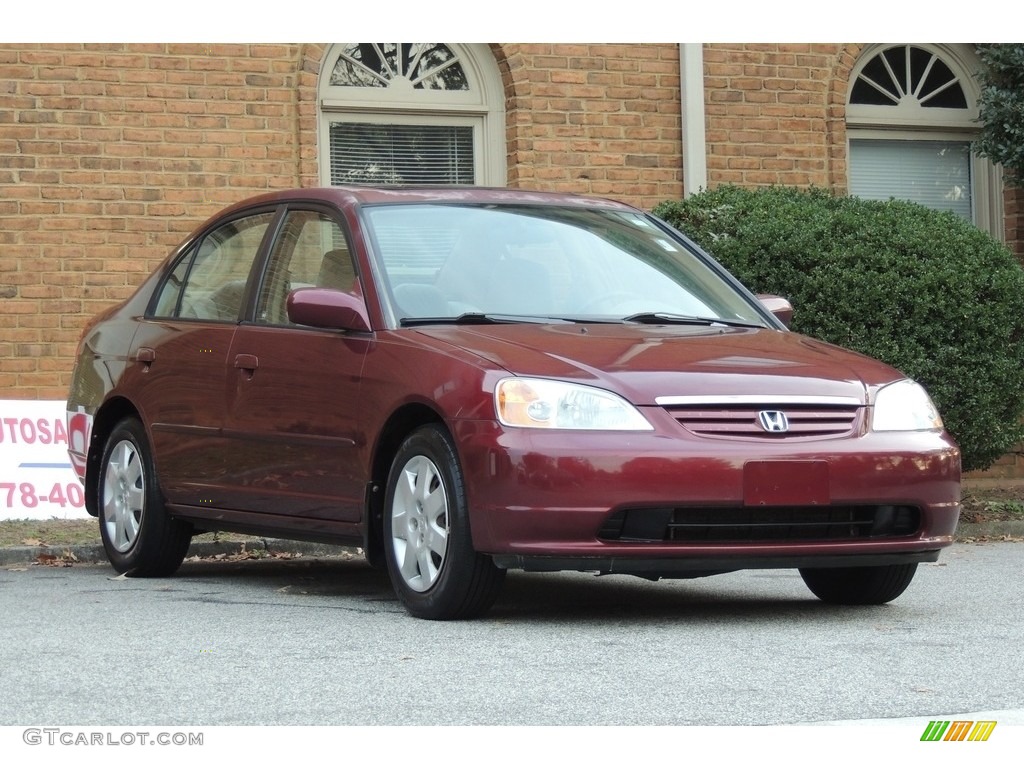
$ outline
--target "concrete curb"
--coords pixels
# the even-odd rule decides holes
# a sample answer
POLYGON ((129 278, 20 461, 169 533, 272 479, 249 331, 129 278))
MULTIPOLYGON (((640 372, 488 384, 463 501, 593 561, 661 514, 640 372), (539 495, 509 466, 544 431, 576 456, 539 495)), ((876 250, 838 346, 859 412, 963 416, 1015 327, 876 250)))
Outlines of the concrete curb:
MULTIPOLYGON (((248 541, 193 542, 185 558, 197 557, 201 558, 234 557, 253 554, 256 558, 283 555, 313 558, 346 558, 362 557, 362 552, 358 548, 279 539, 260 539, 248 541)), ((57 546, 27 546, 0 548, 0 566, 21 566, 33 564, 92 563, 107 563, 107 558, 102 545, 83 545, 57 546)))
POLYGON ((1024 536, 1024 521, 994 521, 985 523, 960 523, 955 534, 958 541, 983 537, 995 537, 1007 536, 1016 538, 1024 536))
MULTIPOLYGON (((311 558, 362 558, 362 552, 358 548, 278 539, 259 539, 241 542, 223 541, 193 543, 185 557, 216 558, 238 557, 249 554, 259 557, 271 557, 277 555, 288 555, 311 558)), ((85 545, 59 546, 28 546, 0 548, 0 567, 11 566, 24 566, 32 564, 99 563, 108 562, 102 545, 85 545)), ((957 541, 965 541, 988 537, 1005 537, 1024 538, 1024 521, 997 521, 986 523, 961 523, 957 530, 957 541)))

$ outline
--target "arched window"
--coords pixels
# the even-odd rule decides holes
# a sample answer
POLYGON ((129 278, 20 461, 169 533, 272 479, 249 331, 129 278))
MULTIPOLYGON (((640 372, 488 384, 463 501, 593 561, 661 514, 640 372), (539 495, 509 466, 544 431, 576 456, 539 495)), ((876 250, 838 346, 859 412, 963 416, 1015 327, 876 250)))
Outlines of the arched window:
POLYGON ((487 46, 437 43, 348 43, 331 46, 326 53, 319 83, 321 181, 327 185, 360 184, 476 184, 503 186, 506 180, 503 91, 496 61, 487 46))
POLYGON ((847 124, 849 143, 849 193, 869 199, 909 199, 936 209, 953 211, 1002 239, 1001 177, 989 161, 972 155, 969 147, 977 132, 977 106, 978 88, 971 74, 980 64, 969 46, 945 46, 925 44, 871 45, 864 52, 852 73, 847 106, 847 124))

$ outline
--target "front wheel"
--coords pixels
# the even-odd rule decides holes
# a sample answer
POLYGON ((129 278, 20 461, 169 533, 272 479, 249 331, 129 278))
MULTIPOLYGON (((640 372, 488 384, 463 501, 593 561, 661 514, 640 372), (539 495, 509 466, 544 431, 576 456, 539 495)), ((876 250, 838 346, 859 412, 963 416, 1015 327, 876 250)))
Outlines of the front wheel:
POLYGON ((97 485, 99 519, 101 538, 109 560, 115 569, 130 576, 150 577, 169 576, 177 570, 187 552, 193 530, 191 525, 174 519, 165 510, 146 436, 141 422, 134 418, 126 418, 117 424, 108 438, 103 453, 97 485))
POLYGON ((828 603, 847 605, 878 605, 886 603, 901 595, 910 584, 916 572, 917 563, 878 566, 816 569, 812 568, 800 569, 800 574, 808 588, 820 599, 828 603))
POLYGON ((384 515, 384 546, 388 571, 398 597, 409 613, 417 617, 436 620, 470 618, 482 614, 490 607, 500 591, 505 571, 496 567, 490 557, 477 553, 472 546, 463 478, 457 455, 448 433, 439 425, 427 425, 413 432, 404 442, 395 456, 387 482, 384 515))

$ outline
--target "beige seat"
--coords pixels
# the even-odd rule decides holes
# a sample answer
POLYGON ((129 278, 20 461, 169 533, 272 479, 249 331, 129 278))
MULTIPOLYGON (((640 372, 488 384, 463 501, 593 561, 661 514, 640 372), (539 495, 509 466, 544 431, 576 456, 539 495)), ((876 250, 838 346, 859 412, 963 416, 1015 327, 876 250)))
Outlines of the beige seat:
POLYGON ((351 293, 356 285, 356 277, 350 253, 347 249, 335 249, 325 253, 320 268, 317 280, 317 287, 329 288, 351 293))

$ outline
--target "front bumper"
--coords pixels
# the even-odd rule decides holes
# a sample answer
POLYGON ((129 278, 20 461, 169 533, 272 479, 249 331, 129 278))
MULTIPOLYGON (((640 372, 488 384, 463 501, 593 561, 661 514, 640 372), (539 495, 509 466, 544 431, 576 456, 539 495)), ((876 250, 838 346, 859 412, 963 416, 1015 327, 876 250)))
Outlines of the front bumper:
POLYGON ((493 556, 499 565, 537 570, 588 570, 659 575, 718 572, 748 568, 830 567, 933 561, 940 549, 952 543, 960 508, 960 452, 947 434, 932 432, 874 433, 831 440, 722 440, 676 435, 658 425, 653 433, 600 433, 507 429, 489 421, 463 421, 453 424, 465 475, 474 547, 493 556), (834 508, 839 506, 912 509, 916 514, 913 530, 868 531, 844 539, 748 534, 711 541, 678 540, 657 535, 639 541, 608 538, 608 519, 625 510, 690 509, 742 511, 755 521, 762 510, 834 508))
POLYGON ((590 556, 579 557, 520 555, 493 555, 494 563, 502 568, 541 572, 571 570, 612 574, 624 574, 655 578, 694 578, 746 569, 838 568, 875 566, 936 561, 939 556, 939 549, 929 551, 868 554, 856 554, 830 555, 824 552, 811 555, 771 555, 757 556, 748 552, 740 552, 733 555, 677 557, 640 557, 590 556))

